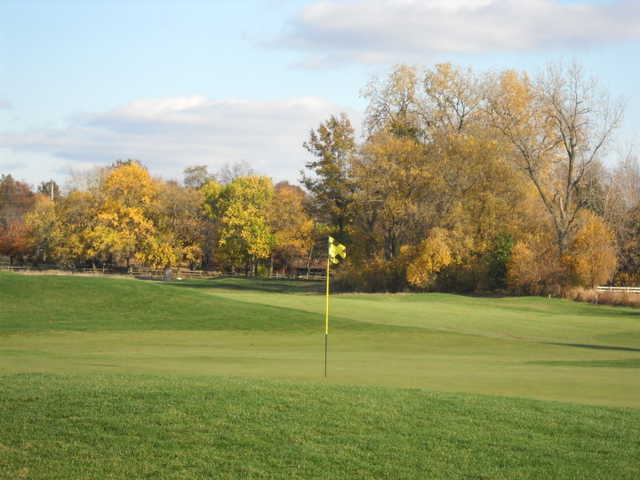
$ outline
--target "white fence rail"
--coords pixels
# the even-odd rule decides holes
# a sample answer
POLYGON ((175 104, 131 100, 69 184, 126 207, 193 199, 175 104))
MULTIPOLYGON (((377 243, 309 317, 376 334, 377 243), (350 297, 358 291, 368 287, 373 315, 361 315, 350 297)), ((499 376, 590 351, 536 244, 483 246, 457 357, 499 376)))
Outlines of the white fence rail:
POLYGON ((640 287, 617 287, 603 286, 599 286, 595 289, 600 292, 610 292, 627 293, 640 294, 640 287))

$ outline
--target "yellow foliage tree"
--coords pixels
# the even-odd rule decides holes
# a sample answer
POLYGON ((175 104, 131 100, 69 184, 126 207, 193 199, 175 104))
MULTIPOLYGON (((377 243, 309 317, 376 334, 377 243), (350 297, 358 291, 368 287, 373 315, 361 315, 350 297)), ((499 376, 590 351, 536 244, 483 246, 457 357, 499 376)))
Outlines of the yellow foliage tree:
POLYGON ((65 266, 74 266, 91 259, 89 248, 88 234, 97 223, 97 210, 96 197, 92 193, 76 190, 52 204, 44 204, 33 212, 33 216, 29 219, 35 241, 49 252, 48 258, 52 259, 65 266))
POLYGON ((614 234, 601 218, 590 211, 583 211, 580 216, 581 225, 572 242, 570 253, 571 265, 579 283, 592 288, 609 281, 614 274, 617 264, 617 259, 614 234))
POLYGON ((304 259, 307 264, 315 239, 315 223, 309 216, 304 208, 305 194, 303 190, 286 182, 281 182, 275 186, 275 194, 269 208, 269 222, 274 234, 274 248, 272 254, 272 261, 275 257, 282 263, 284 267, 288 267, 294 259, 304 259))
POLYGON ((175 182, 166 182, 158 184, 158 193, 152 207, 152 218, 157 228, 158 232, 154 241, 159 245, 151 250, 157 259, 174 257, 177 264, 188 263, 192 268, 202 263, 205 253, 205 238, 207 231, 207 223, 203 207, 204 199, 203 191, 193 188, 182 188, 175 182))
POLYGON ((550 286, 559 284, 558 280, 564 273, 564 262, 557 254, 552 233, 549 228, 525 236, 525 238, 516 242, 511 251, 511 257, 507 266, 507 283, 511 290, 535 294, 543 293, 550 286))
POLYGON ((410 285, 421 288, 427 288, 432 286, 440 272, 454 261, 453 253, 448 244, 448 234, 446 230, 436 228, 430 233, 429 237, 420 244, 417 251, 417 255, 414 260, 410 262, 407 268, 407 280, 410 285))
POLYGON ((88 245, 88 255, 102 260, 112 259, 116 261, 124 261, 128 267, 132 261, 157 267, 173 264, 176 259, 174 254, 167 254, 166 245, 157 238, 158 233, 156 226, 151 218, 151 207, 157 195, 157 185, 144 167, 134 162, 129 162, 111 169, 97 191, 98 204, 96 217, 98 222, 86 234, 88 245))
POLYGON ((268 177, 260 176, 248 176, 235 178, 231 183, 222 186, 213 181, 203 187, 208 205, 206 209, 211 218, 218 224, 218 241, 219 251, 223 260, 234 268, 239 267, 245 267, 255 272, 259 260, 269 258, 273 245, 273 235, 267 218, 268 206, 272 200, 274 193, 272 182, 268 177))
POLYGON ((28 213, 25 217, 25 224, 28 230, 32 248, 36 259, 45 263, 49 262, 53 260, 54 233, 57 225, 57 219, 55 207, 55 203, 47 196, 43 195, 38 195, 33 210, 28 213))

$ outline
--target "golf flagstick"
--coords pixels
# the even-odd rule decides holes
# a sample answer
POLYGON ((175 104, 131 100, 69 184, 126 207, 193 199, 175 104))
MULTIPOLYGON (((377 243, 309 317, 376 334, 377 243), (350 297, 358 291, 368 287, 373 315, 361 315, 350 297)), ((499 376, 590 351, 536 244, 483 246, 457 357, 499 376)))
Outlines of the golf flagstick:
MULTIPOLYGON (((324 348, 324 373, 325 379, 327 376, 327 364, 328 344, 329 322, 329 305, 330 283, 330 273, 331 255, 329 254, 327 259, 326 276, 326 287, 325 310, 325 337, 324 348)), ((329 240, 330 244, 332 242, 329 240)))
POLYGON ((337 243, 330 235, 328 238, 328 252, 326 274, 326 289, 325 312, 325 352, 325 365, 324 374, 327 378, 327 364, 328 344, 329 322, 329 306, 330 284, 330 267, 331 263, 338 263, 338 256, 346 260, 346 248, 343 244, 337 243))

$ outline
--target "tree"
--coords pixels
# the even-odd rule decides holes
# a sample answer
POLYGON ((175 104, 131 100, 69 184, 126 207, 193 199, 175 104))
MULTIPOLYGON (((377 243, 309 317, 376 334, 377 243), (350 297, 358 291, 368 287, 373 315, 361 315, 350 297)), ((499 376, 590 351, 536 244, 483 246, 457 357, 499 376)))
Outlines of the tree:
POLYGON ((423 106, 424 102, 420 92, 419 70, 415 67, 404 65, 398 65, 385 80, 373 79, 364 90, 363 95, 369 102, 366 113, 366 125, 369 136, 382 131, 386 131, 393 135, 401 137, 409 137, 419 141, 424 131, 424 117, 423 106))
POLYGON ((23 259, 30 251, 30 244, 27 227, 22 220, 8 220, 0 229, 0 253, 9 257, 10 264, 13 264, 16 259, 23 259))
POLYGON ((472 289, 486 282, 486 263, 481 260, 490 250, 497 231, 507 231, 519 223, 517 206, 522 205, 525 191, 522 177, 505 159, 505 144, 487 124, 480 80, 469 70, 463 70, 447 64, 441 64, 424 73, 424 82, 420 82, 415 69, 401 66, 396 68, 385 81, 375 83, 368 110, 369 135, 352 162, 353 194, 353 237, 368 249, 361 254, 362 247, 356 246, 353 258, 378 256, 386 262, 398 257, 403 247, 414 247, 420 244, 432 229, 437 227, 449 231, 451 238, 461 239, 460 245, 469 245, 458 252, 467 256, 446 271, 447 283, 472 289))
POLYGON ((35 195, 27 184, 13 179, 12 175, 0 175, 0 225, 8 223, 10 221, 18 220, 22 218, 26 212, 32 208, 36 200, 35 195))
POLYGON ((51 200, 49 196, 40 194, 34 207, 25 217, 25 221, 34 255, 34 260, 45 263, 55 260, 55 256, 54 249, 56 245, 56 231, 59 222, 57 216, 55 203, 51 200))
POLYGON ((35 205, 36 197, 27 184, 14 180, 11 175, 0 175, 0 255, 7 255, 11 264, 16 259, 24 258, 29 252, 29 240, 27 234, 28 231, 24 223, 24 215, 35 205))
POLYGON ((476 78, 471 70, 463 70, 449 63, 437 64, 433 70, 429 70, 425 73, 424 82, 425 97, 424 102, 424 116, 430 130, 435 130, 451 132, 463 132, 475 118, 479 117, 482 113, 481 109, 483 100, 480 80, 476 78))
POLYGON ((609 281, 612 277, 617 265, 617 260, 614 234, 607 226, 600 217, 590 211, 583 211, 580 216, 581 225, 573 240, 571 247, 571 263, 579 283, 594 288, 609 281))
POLYGON ((158 232, 151 216, 151 207, 156 198, 158 188, 146 169, 136 162, 125 162, 110 169, 100 187, 96 192, 97 200, 96 223, 89 228, 84 235, 88 243, 87 255, 103 261, 111 259, 117 262, 125 262, 128 267, 133 259, 139 263, 155 266, 173 265, 177 259, 175 253, 158 236, 158 232))
POLYGON ((300 187, 291 185, 287 182, 280 182, 275 186, 273 199, 269 207, 269 223, 274 235, 274 246, 272 254, 272 264, 274 259, 288 270, 295 260, 303 260, 308 266, 315 241, 315 223, 308 215, 305 208, 306 195, 300 187))
POLYGON ((618 262, 618 267, 615 277, 616 284, 637 285, 640 280, 640 207, 640 166, 637 158, 632 151, 626 151, 617 165, 609 172, 605 172, 606 176, 601 180, 604 184, 602 216, 607 225, 611 227, 616 236, 617 249, 619 253, 618 262))
POLYGON ((494 240, 492 247, 487 256, 488 264, 488 285, 491 290, 500 289, 505 289, 507 286, 507 271, 509 262, 511 258, 513 246, 514 245, 512 236, 508 234, 497 235, 494 240))
POLYGON ((206 228, 206 217, 203 209, 204 195, 200 190, 193 188, 182 188, 175 182, 163 182, 158 184, 157 196, 150 207, 151 217, 157 229, 159 237, 174 253, 177 264, 187 263, 193 268, 201 264, 204 258, 205 237, 207 233, 206 228))
POLYGON ((421 288, 427 288, 433 285, 437 279, 437 275, 454 261, 454 257, 448 244, 448 234, 445 230, 436 228, 430 234, 419 246, 417 251, 417 255, 413 261, 408 265, 407 272, 407 280, 410 285, 421 288))
MULTIPOLYGON (((401 137, 382 131, 370 137, 361 150, 361 154, 354 158, 352 173, 354 191, 351 217, 355 220, 354 229, 359 232, 360 243, 367 248, 362 254, 379 256, 385 260, 390 260, 398 256, 401 245, 408 243, 413 243, 424 237, 426 223, 422 221, 426 209, 421 209, 425 196, 429 193, 428 184, 432 175, 427 167, 428 163, 422 145, 410 137, 401 137)), ((355 258, 359 256, 354 250, 355 258)))
POLYGON ((97 215, 98 210, 97 197, 92 193, 80 190, 73 190, 66 196, 53 203, 47 197, 41 196, 34 210, 27 215, 26 220, 37 259, 48 262, 52 260, 66 267, 77 266, 87 261, 96 261, 95 257, 90 254, 89 235, 98 222, 97 215))
POLYGON ((552 225, 545 223, 537 223, 531 232, 521 234, 519 239, 514 243, 507 266, 507 285, 513 291, 537 295, 548 291, 560 285, 562 280, 566 279, 566 271, 567 257, 562 258, 557 256, 557 246, 555 242, 555 237, 552 225))
POLYGON ((52 180, 47 182, 43 182, 38 186, 37 193, 48 196, 52 202, 60 197, 61 193, 60 188, 56 182, 52 180))
POLYGON ((273 244, 273 237, 267 217, 267 208, 272 200, 274 194, 272 182, 268 177, 259 176, 237 177, 230 183, 223 186, 211 181, 204 187, 208 205, 207 212, 218 225, 218 240, 219 252, 222 258, 232 269, 243 268, 255 274, 257 265, 259 261, 270 257, 273 244))
POLYGON ((256 173, 247 161, 239 161, 232 163, 225 163, 215 175, 215 177, 221 184, 226 185, 241 177, 255 176, 256 173))
POLYGON ((208 169, 206 165, 197 165, 195 166, 187 167, 183 170, 184 178, 183 184, 184 182, 185 187, 193 189, 199 189, 208 182, 211 178, 208 172, 208 169))
POLYGON ((488 95, 488 110, 497 130, 510 141, 514 149, 513 159, 534 185, 554 227, 556 247, 561 258, 567 253, 578 214, 585 206, 584 197, 580 198, 579 194, 588 173, 604 152, 621 120, 622 107, 611 102, 607 94, 601 91, 594 80, 587 79, 582 69, 576 64, 567 69, 551 65, 534 83, 525 75, 519 75, 514 72, 506 72, 492 82, 494 87, 488 95))
POLYGON ((637 286, 640 281, 640 204, 624 212, 624 217, 618 229, 618 246, 620 253, 618 272, 616 274, 616 283, 632 286, 637 286))
POLYGON ((331 226, 333 234, 339 242, 346 243, 347 229, 350 222, 349 211, 353 188, 350 176, 352 158, 356 150, 356 144, 354 136, 354 130, 348 118, 344 113, 338 117, 332 116, 315 130, 310 131, 309 139, 302 146, 316 158, 306 163, 306 169, 310 171, 312 175, 306 175, 303 171, 301 180, 306 189, 312 194, 311 205, 316 218, 331 226))

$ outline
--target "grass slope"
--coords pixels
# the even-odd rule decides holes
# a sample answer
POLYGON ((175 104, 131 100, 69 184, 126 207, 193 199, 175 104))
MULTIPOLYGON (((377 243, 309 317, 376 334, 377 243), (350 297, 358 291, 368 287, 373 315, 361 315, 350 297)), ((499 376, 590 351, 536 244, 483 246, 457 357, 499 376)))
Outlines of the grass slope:
MULTIPOLYGON (((40 276, 0 273, 0 334, 61 331, 225 330, 230 331, 284 331, 288 332, 317 331, 321 318, 313 313, 281 306, 272 306, 228 298, 214 298, 203 295, 199 292, 175 288, 161 284, 133 280, 76 276, 40 276)), ((363 325, 359 322, 337 318, 335 322, 342 327, 352 329, 363 329, 363 325)))
MULTIPOLYGON (((515 297, 493 298, 434 293, 424 294, 414 294, 334 295, 331 308, 333 314, 340 318, 377 324, 433 329, 484 336, 530 340, 545 342, 563 342, 630 347, 640 350, 640 310, 626 307, 600 306, 558 299, 550 299, 539 297, 515 297)), ((282 306, 320 314, 324 308, 323 297, 319 295, 299 294, 312 292, 314 288, 321 290, 321 285, 303 282, 304 288, 302 292, 297 286, 300 282, 248 281, 236 278, 181 282, 177 285, 210 293, 219 297, 236 299, 273 306, 282 306)))
MULTIPOLYGON (((283 379, 299 382, 322 381, 323 330, 322 297, 314 293, 322 285, 312 282, 263 281, 232 279, 182 283, 178 286, 121 279, 0 274, 0 375, 20 372, 215 375, 283 379)), ((636 310, 595 306, 535 298, 496 299, 432 294, 424 295, 338 295, 333 298, 330 342, 329 383, 379 385, 545 399, 624 407, 640 407, 640 384, 637 380, 640 355, 640 342, 634 339, 640 327, 636 310), (542 331, 541 336, 526 336, 531 329, 542 331)))
POLYGON ((289 384, 265 381, 202 377, 12 375, 0 378, 3 389, 0 399, 0 477, 8 479, 151 478, 157 479, 268 478, 513 479, 638 478, 640 411, 525 400, 427 392, 421 390, 289 384))

